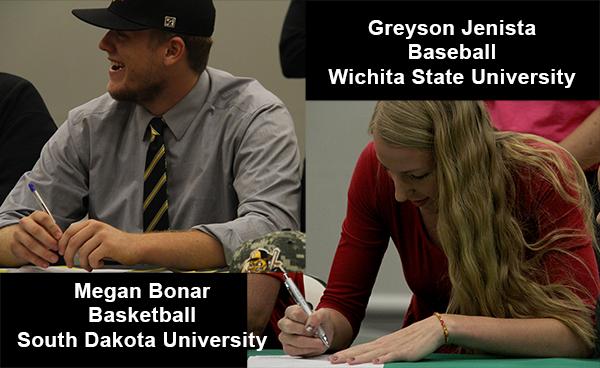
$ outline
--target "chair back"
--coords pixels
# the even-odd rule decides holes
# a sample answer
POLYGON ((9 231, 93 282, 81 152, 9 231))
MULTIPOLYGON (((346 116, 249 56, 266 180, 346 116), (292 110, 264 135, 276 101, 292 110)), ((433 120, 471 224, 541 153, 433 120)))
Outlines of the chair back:
POLYGON ((306 301, 311 305, 312 309, 316 308, 324 292, 325 288, 325 283, 321 280, 315 277, 310 275, 304 274, 303 278, 304 286, 304 292, 306 301))

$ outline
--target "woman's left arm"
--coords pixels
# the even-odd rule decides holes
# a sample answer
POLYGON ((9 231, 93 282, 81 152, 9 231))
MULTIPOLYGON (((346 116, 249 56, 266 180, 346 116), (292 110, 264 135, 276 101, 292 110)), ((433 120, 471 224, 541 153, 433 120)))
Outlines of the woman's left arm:
POLYGON ((449 332, 449 342, 461 346, 471 349, 484 351, 492 354, 549 357, 576 357, 581 358, 590 356, 593 352, 571 329, 561 322, 552 318, 522 319, 508 319, 474 316, 452 315, 442 315, 449 332))
MULTIPOLYGON (((579 337, 560 321, 551 318, 529 319, 509 319, 449 314, 441 314, 441 318, 447 328, 449 344, 493 354, 538 357, 588 357, 593 353, 579 337)), ((446 343, 446 339, 441 321, 434 315, 400 330, 368 343, 358 345, 336 353, 330 357, 331 363, 345 363, 356 364, 368 362, 381 363, 400 360, 405 361, 417 361, 434 352, 446 343)))

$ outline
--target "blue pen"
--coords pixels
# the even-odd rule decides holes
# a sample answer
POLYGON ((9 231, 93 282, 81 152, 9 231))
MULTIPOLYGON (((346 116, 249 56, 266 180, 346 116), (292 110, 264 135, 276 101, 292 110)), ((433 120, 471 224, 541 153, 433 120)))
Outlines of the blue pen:
POLYGON ((56 222, 49 209, 36 189, 34 184, 30 182, 28 186, 33 195, 40 206, 50 217, 55 224, 56 224, 56 222))

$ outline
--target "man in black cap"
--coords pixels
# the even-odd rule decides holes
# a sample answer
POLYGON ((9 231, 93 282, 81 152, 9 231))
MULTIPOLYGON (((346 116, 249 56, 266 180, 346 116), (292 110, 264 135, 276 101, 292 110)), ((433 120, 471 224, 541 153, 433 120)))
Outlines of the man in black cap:
POLYGON ((0 265, 15 266, 30 263, 43 267, 58 263, 62 254, 67 265, 72 266, 77 253, 82 267, 90 270, 101 267, 106 258, 125 264, 151 264, 182 269, 212 268, 225 266, 238 246, 243 242, 276 230, 297 228, 300 191, 299 156, 292 120, 283 103, 254 80, 237 77, 206 66, 214 27, 215 10, 211 0, 113 0, 107 9, 77 9, 72 13, 83 21, 109 30, 98 46, 108 54, 109 68, 108 93, 74 109, 43 151, 34 169, 22 177, 0 209, 0 265), (40 209, 28 187, 29 183, 43 197, 51 215, 40 209), (90 220, 76 222, 88 215, 90 220))

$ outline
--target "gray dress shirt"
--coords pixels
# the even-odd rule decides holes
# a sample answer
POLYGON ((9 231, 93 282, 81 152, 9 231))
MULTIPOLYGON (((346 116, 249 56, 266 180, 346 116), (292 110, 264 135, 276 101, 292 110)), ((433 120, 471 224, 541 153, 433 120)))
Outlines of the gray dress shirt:
MULTIPOLYGON (((242 242, 281 229, 297 229, 299 225, 300 181, 300 159, 292 119, 282 102, 255 80, 235 77, 223 71, 208 68, 188 95, 162 116, 168 127, 164 134, 168 172, 167 194, 169 202, 168 214, 171 230, 195 229, 211 234, 223 244, 227 261, 242 242)), ((39 160, 31 171, 23 175, 0 208, 0 228, 10 225, 39 208, 26 184, 33 182, 45 201, 60 227, 64 230, 72 223, 88 216, 128 232, 143 232, 143 175, 149 139, 146 128, 153 116, 141 106, 128 102, 119 102, 105 94, 69 112, 67 120, 44 147, 39 160)))

